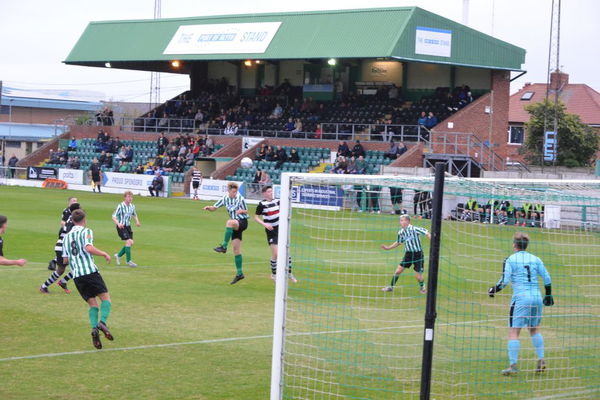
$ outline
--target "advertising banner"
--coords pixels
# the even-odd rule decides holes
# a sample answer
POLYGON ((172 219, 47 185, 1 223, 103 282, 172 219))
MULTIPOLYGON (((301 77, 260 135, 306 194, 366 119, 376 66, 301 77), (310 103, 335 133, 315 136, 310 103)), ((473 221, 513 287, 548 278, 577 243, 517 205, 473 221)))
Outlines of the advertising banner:
MULTIPOLYGON (((103 186, 134 190, 138 190, 144 192, 148 192, 148 187, 151 186, 154 175, 118 173, 114 172, 103 172, 103 186)), ((163 189, 159 194, 163 197, 168 197, 169 180, 169 176, 163 176, 163 180, 164 184, 163 189)))
MULTIPOLYGON (((198 198, 202 200, 216 200, 220 199, 228 193, 227 186, 230 181, 225 180, 203 179, 197 191, 198 198)), ((239 192, 243 194, 243 182, 235 182, 240 186, 239 192)), ((190 197, 193 198, 194 190, 190 183, 190 197)))
POLYGON ((34 180, 44 180, 49 178, 56 179, 58 178, 58 172, 56 168, 38 167, 27 167, 27 179, 34 180))
POLYGON ((417 26, 416 31, 415 54, 419 54, 446 57, 451 57, 452 31, 448 30, 433 28, 417 26))
POLYGON ((165 49, 163 54, 233 54, 264 53, 280 27, 281 22, 261 22, 257 23, 211 24, 205 25, 184 25, 180 26, 165 49))
POLYGON ((343 206, 343 189, 333 186, 307 185, 303 185, 298 188, 296 193, 292 193, 293 200, 296 194, 299 202, 307 204, 324 206, 341 207, 343 206))
POLYGON ((58 172, 58 179, 62 180, 70 184, 75 184, 80 185, 84 184, 84 175, 82 170, 68 169, 64 169, 60 168, 58 172))

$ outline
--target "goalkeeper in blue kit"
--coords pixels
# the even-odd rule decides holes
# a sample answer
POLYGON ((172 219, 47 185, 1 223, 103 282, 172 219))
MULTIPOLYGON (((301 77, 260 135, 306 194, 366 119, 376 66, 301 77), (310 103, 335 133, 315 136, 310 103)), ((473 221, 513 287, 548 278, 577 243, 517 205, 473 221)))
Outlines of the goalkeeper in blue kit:
POLYGON ((508 352, 510 366, 502 371, 503 375, 512 375, 518 373, 517 363, 520 346, 519 335, 522 328, 527 327, 529 331, 538 358, 536 372, 540 373, 544 371, 546 367, 544 359, 544 340, 539 330, 542 314, 542 305, 551 307, 554 303, 552 293, 551 278, 541 259, 526 251, 529 241, 528 234, 517 232, 513 238, 513 246, 514 254, 504 260, 502 276, 496 285, 489 288, 488 293, 491 298, 510 283, 512 283, 513 293, 509 315, 509 329, 508 352), (542 277, 545 285, 545 296, 542 297, 539 287, 538 276, 542 277))

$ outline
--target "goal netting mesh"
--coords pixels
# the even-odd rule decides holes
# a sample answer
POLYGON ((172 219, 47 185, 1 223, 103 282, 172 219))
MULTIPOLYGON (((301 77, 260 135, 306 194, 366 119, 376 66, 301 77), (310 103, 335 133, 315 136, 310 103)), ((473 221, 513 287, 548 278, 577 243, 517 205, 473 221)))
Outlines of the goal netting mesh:
MULTIPOLYGON (((431 399, 559 399, 600 398, 600 182, 530 181, 490 182, 446 177, 443 202, 436 322, 431 389, 431 399), (500 372, 509 365, 507 354, 508 319, 512 290, 510 286, 491 299, 486 290, 500 279, 504 259, 512 254, 512 236, 516 231, 525 232, 531 237, 528 251, 540 257, 551 275, 555 305, 544 309, 540 328, 545 340, 546 372, 535 373, 537 358, 527 329, 521 330, 520 373, 506 378, 500 372)), ((298 283, 279 286, 282 326, 274 328, 283 332, 283 347, 273 352, 281 351, 281 399, 419 399, 426 295, 420 293, 413 269, 404 270, 392 292, 384 292, 404 254, 404 245, 386 252, 379 246, 395 242, 400 228, 398 213, 409 213, 413 225, 430 229, 432 178, 298 174, 285 177, 283 187, 290 178, 289 196, 282 200, 282 210, 289 206, 289 231, 280 232, 280 252, 286 252, 281 237, 287 235, 287 247, 298 283)), ((422 236, 425 259, 425 283, 428 275, 429 241, 422 236)))

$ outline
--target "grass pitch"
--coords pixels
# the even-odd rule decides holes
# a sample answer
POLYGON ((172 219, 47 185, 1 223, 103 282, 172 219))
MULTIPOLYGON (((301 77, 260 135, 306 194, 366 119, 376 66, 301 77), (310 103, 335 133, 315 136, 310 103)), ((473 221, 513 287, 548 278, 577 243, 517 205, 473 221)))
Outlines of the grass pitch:
MULTIPOLYGON (((92 347, 86 306, 71 281, 69 296, 54 284, 49 295, 39 294, 38 287, 50 274, 46 267, 52 256, 62 210, 69 195, 76 195, 88 215, 88 225, 94 232, 96 246, 112 254, 122 248, 110 216, 123 196, 0 186, 0 213, 10 217, 3 251, 8 258, 27 257, 27 267, 2 267, 0 275, 0 399, 268 399, 269 393, 274 286, 269 277, 269 252, 262 227, 252 222, 244 233, 243 247, 245 280, 233 286, 228 284, 234 274, 233 255, 211 251, 222 240, 226 214, 224 210, 211 213, 201 210, 208 202, 138 197, 134 199, 142 226, 134 229, 133 259, 139 268, 109 265, 96 258, 114 303, 108 323, 116 341, 103 340, 104 350, 97 351, 92 347)), ((330 398, 329 392, 354 398, 395 399, 418 398, 424 297, 419 295, 412 271, 406 271, 393 294, 384 294, 379 289, 388 283, 403 248, 383 253, 378 247, 393 242, 398 225, 396 216, 295 210, 292 236, 299 283, 290 287, 288 330, 299 335, 288 337, 285 398, 330 398), (307 387, 328 390, 318 397, 307 387), (329 228, 334 218, 341 218, 335 228, 329 228), (302 333, 334 331, 323 335, 302 333), (327 385, 327 381, 337 381, 341 386, 327 385)), ((512 378, 500 377, 498 371, 506 366, 506 318, 511 289, 490 300, 485 290, 499 278, 503 258, 510 254, 510 238, 515 228, 445 221, 443 231, 432 398, 595 398, 599 397, 599 301, 597 295, 600 239, 594 234, 549 232, 527 228, 535 244, 531 250, 543 258, 553 277, 557 304, 545 313, 543 325, 550 368, 544 378, 531 373, 532 351, 528 333, 522 332, 523 375, 512 378)), ((429 220, 414 222, 429 228, 429 220)))

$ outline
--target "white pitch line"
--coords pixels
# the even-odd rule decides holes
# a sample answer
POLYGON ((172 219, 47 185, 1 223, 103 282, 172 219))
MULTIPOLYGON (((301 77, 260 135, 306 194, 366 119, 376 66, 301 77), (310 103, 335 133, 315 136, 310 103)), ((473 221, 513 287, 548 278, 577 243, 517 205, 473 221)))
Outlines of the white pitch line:
MULTIPOLYGON (((143 349, 172 347, 189 345, 218 343, 248 340, 265 339, 272 338, 272 335, 258 335, 260 336, 236 337, 228 338, 210 339, 197 341, 147 345, 116 348, 108 348, 100 350, 83 350, 70 352, 52 353, 24 356, 20 356, 0 358, 0 362, 14 361, 19 360, 45 358, 95 353, 102 352, 115 351, 139 350, 143 349)), ((366 332, 396 329, 407 329, 424 327, 421 325, 387 327, 380 328, 340 330, 316 332, 291 333, 289 336, 300 336, 321 335, 354 332, 366 332)), ((473 324, 477 323, 498 321, 503 319, 497 319, 493 320, 467 321, 461 322, 437 324, 439 326, 458 325, 473 324)))
POLYGON ((532 400, 547 400, 565 398, 570 397, 575 395, 592 393, 596 393, 600 390, 598 389, 592 389, 588 390, 584 390, 575 392, 571 392, 562 394, 551 395, 540 397, 533 398, 532 400))

